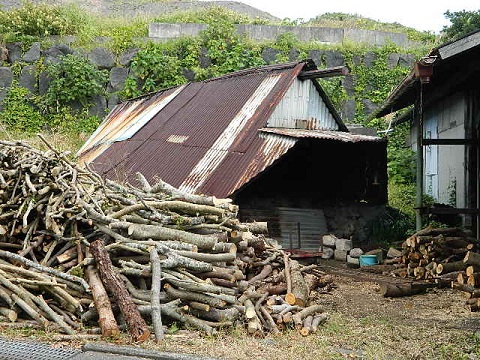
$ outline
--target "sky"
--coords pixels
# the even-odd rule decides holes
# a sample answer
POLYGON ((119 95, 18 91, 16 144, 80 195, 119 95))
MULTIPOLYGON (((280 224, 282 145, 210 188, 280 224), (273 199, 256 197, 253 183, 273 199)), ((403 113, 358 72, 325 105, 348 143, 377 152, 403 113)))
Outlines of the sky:
POLYGON ((464 10, 471 11, 480 10, 480 0, 474 0, 376 0, 260 0, 236 0, 267 12, 282 19, 286 18, 295 19, 309 19, 328 12, 339 12, 359 15, 384 22, 394 22, 423 31, 430 31, 434 33, 439 33, 445 25, 450 25, 444 14, 448 9, 452 12, 464 10))

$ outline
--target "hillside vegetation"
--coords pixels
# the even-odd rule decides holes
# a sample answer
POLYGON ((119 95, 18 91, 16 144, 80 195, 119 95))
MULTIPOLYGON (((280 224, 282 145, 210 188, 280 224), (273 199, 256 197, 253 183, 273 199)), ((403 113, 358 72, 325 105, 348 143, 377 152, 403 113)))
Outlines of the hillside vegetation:
MULTIPOLYGON (((338 14, 321 15, 303 23, 292 19, 276 20, 231 10, 217 6, 200 9, 177 11, 148 16, 140 11, 151 5, 180 4, 169 2, 147 2, 111 1, 110 6, 129 6, 131 10, 138 10, 137 16, 127 19, 112 12, 108 16, 90 12, 80 6, 85 3, 55 5, 27 2, 19 6, 0 11, 0 50, 20 41, 23 54, 36 46, 40 56, 32 63, 25 63, 21 53, 16 61, 0 61, 0 69, 14 76, 9 88, 0 89, 0 121, 4 129, 3 134, 11 138, 32 138, 33 133, 42 132, 66 140, 60 146, 75 151, 96 127, 103 116, 90 113, 93 100, 99 97, 111 102, 128 98, 194 80, 199 81, 241 69, 308 58, 312 57, 320 68, 342 64, 351 67, 351 77, 321 80, 322 85, 337 109, 344 109, 348 105, 351 110, 350 121, 383 130, 389 125, 385 121, 369 118, 372 109, 382 103, 394 86, 410 71, 411 61, 424 55, 436 40, 431 34, 418 32, 397 24, 383 24, 354 15, 338 14), (412 39, 421 40, 420 45, 414 48, 402 49, 393 44, 376 47, 359 44, 332 45, 299 42, 292 33, 283 34, 273 41, 259 43, 252 41, 243 35, 236 33, 234 23, 271 23, 304 26, 339 26, 381 30, 407 32, 412 39), (209 26, 197 37, 180 38, 166 42, 153 42, 145 39, 150 21, 175 22, 202 22, 209 26), (95 66, 85 54, 100 46, 106 49, 116 57, 115 69, 95 66), (26 68, 33 74, 36 84, 33 92, 20 85, 19 81, 26 68), (125 72, 127 76, 118 88, 112 88, 112 70, 125 72), (52 49, 66 51, 65 56, 53 58, 47 56, 52 49), (54 45, 58 38, 68 40, 68 45, 54 45), (125 62, 119 61, 126 54, 132 56, 125 62), (40 91, 41 83, 49 86, 40 91)), ((411 223, 408 215, 413 205, 412 185, 414 180, 413 155, 403 142, 406 129, 390 134, 389 169, 392 179, 395 206, 402 211, 393 214, 391 218, 372 227, 378 237, 390 230, 389 238, 402 237, 411 223)), ((94 1, 98 6, 106 2, 94 1)))

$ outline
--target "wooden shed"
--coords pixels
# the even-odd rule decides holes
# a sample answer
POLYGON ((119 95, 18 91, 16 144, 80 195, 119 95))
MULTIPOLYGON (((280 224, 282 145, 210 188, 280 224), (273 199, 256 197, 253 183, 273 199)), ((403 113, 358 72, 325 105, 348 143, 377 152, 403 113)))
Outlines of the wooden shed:
POLYGON ((479 197, 479 146, 480 98, 480 30, 456 40, 434 48, 429 54, 417 62, 411 72, 390 95, 384 105, 377 112, 375 116, 379 117, 410 107, 411 110, 399 117, 395 122, 411 121, 410 143, 417 152, 417 228, 421 227, 421 213, 444 215, 459 215, 464 226, 469 227, 478 235, 479 197), (445 206, 425 207, 421 201, 423 193, 432 196, 436 202, 445 206))
POLYGON ((134 181, 135 172, 140 172, 151 182, 159 178, 184 191, 232 198, 240 207, 242 220, 268 221, 272 236, 276 237, 288 247, 317 250, 322 233, 335 232, 342 236, 360 236, 365 222, 384 210, 387 198, 386 183, 386 143, 382 138, 350 133, 315 78, 342 74, 343 68, 318 70, 310 60, 244 70, 204 81, 191 83, 157 92, 124 102, 115 107, 79 152, 80 160, 90 164, 105 177, 123 181, 134 181))

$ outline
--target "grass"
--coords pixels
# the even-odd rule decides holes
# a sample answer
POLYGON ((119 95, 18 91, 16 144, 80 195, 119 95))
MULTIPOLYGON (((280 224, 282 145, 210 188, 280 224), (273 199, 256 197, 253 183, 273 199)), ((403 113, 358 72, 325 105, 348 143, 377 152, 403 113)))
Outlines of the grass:
MULTIPOLYGON (((480 355, 480 347, 478 342, 469 331, 445 328, 441 329, 401 324, 401 319, 387 322, 381 317, 371 316, 366 320, 353 318, 347 314, 333 313, 325 325, 319 329, 317 333, 303 337, 295 330, 288 330, 277 336, 269 336, 265 338, 250 337, 242 328, 220 331, 216 337, 204 337, 197 332, 180 331, 174 335, 167 335, 166 340, 158 344, 153 341, 149 341, 138 346, 152 350, 185 353, 216 357, 223 359, 272 359, 276 358, 285 360, 310 359, 314 360, 355 358, 374 359, 417 359, 434 359, 443 360, 470 359, 480 355)), ((3 337, 19 339, 26 338, 49 342, 54 334, 48 331, 27 329, 0 329, 3 337)), ((114 342, 119 345, 131 345, 128 336, 123 335, 114 342)), ((80 347, 83 343, 78 341, 68 344, 73 347, 80 347)))

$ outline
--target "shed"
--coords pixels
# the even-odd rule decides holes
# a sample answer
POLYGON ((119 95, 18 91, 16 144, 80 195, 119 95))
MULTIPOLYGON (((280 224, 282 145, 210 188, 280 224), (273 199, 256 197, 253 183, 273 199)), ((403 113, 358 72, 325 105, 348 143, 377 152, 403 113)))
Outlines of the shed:
POLYGON ((422 212, 431 214, 460 216, 464 226, 469 227, 478 235, 479 197, 479 164, 480 84, 480 31, 476 31, 456 40, 441 45, 435 48, 426 56, 416 63, 410 74, 405 78, 389 96, 384 105, 380 107, 374 116, 379 117, 404 109, 410 110, 397 118, 395 122, 411 121, 410 144, 417 152, 417 228, 422 227, 422 212), (437 202, 446 206, 427 207, 422 204, 422 194, 429 194, 437 202))
POLYGON ((288 247, 317 251, 321 235, 331 231, 344 236, 362 236, 364 222, 381 212, 387 202, 386 179, 386 141, 377 137, 350 133, 315 78, 337 74, 343 69, 318 70, 311 59, 244 70, 200 82, 193 82, 126 101, 116 106, 78 152, 81 161, 89 164, 103 176, 120 181, 134 181, 134 174, 139 171, 152 183, 159 178, 187 192, 232 198, 240 207, 240 220, 269 221, 270 236, 276 237, 288 247))

